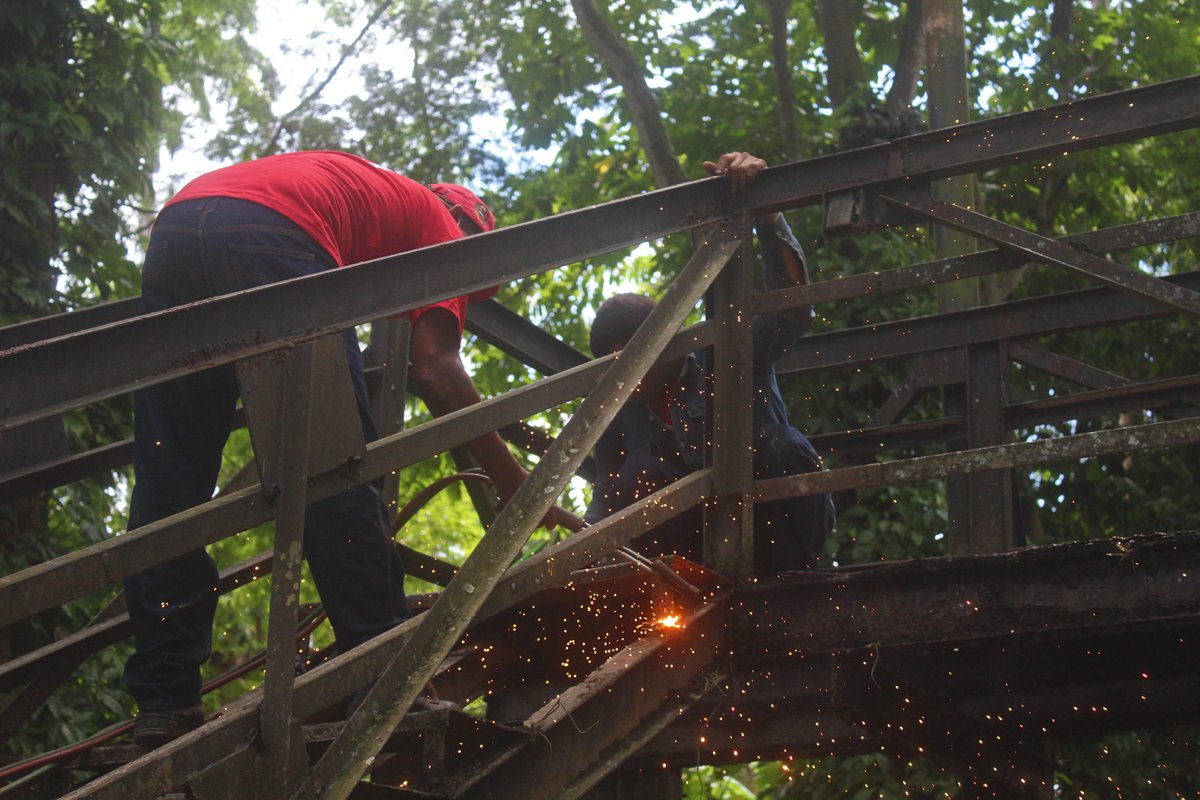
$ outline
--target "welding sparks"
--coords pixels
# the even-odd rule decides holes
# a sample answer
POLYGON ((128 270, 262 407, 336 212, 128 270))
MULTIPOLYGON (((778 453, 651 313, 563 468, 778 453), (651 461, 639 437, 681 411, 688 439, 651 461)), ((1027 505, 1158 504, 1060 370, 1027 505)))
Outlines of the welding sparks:
POLYGON ((657 620, 658 624, 660 628, 667 628, 678 629, 683 627, 681 616, 677 614, 670 614, 662 617, 657 620))

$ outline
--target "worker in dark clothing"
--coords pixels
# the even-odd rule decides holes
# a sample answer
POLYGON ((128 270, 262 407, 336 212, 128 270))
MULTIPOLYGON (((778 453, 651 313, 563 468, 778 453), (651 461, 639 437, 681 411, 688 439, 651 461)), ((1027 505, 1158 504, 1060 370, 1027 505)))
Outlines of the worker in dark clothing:
MULTIPOLYGON (((494 228, 492 211, 470 191, 454 184, 423 185, 349 153, 318 151, 273 156, 216 170, 189 183, 160 211, 150 237, 142 279, 143 313, 445 242, 494 228)), ((209 658, 218 589, 218 569, 204 550, 198 550, 130 577, 124 584, 137 647, 126 664, 125 679, 139 706, 133 738, 145 747, 156 747, 202 724, 200 666, 209 658)), ((142 389, 135 396, 135 479, 128 526, 133 530, 211 499, 239 393, 233 365, 225 365, 142 389)), ((392 540, 379 480, 310 504, 305 516, 304 551, 341 650, 346 651, 410 617, 403 586, 404 572, 392 540)), ((453 298, 411 312, 410 374, 431 411, 439 416, 480 401, 458 353, 468 302, 495 294, 494 290, 453 298)), ((495 432, 470 443, 467 448, 490 476, 503 502, 511 498, 527 475, 495 432)), ((346 353, 364 435, 369 441, 377 437, 368 409, 362 359, 354 329, 344 332, 346 353)), ((554 526, 553 511, 543 523, 554 526)))
MULTIPOLYGON (((594 453, 598 476, 584 521, 592 524, 705 465, 706 404, 711 376, 702 350, 684 359, 654 366, 599 441, 594 453)), ((814 316, 810 306, 756 317, 753 322, 753 469, 756 480, 820 470, 820 459, 808 439, 789 423, 773 363, 802 336, 814 316)), ((759 503, 754 508, 755 573, 761 576, 816 567, 834 521, 833 501, 828 494, 759 503)), ((809 283, 804 252, 780 213, 759 217, 756 222, 768 290, 809 283)), ((600 357, 623 348, 655 307, 655 301, 642 295, 624 294, 607 299, 598 310, 589 336, 593 356, 600 357)), ((697 560, 701 553, 699 510, 681 515, 634 542, 634 547, 648 554, 678 553, 697 560)), ((765 160, 737 151, 703 165, 711 175, 726 175, 734 192, 742 190, 766 165, 765 160)))

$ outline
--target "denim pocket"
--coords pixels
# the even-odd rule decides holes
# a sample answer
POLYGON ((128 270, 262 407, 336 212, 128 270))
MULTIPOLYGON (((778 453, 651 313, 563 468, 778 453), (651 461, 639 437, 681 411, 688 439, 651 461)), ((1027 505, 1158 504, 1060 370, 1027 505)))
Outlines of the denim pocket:
POLYGON ((247 289, 318 272, 324 268, 314 253, 292 248, 255 244, 231 244, 226 246, 231 277, 238 289, 247 289))

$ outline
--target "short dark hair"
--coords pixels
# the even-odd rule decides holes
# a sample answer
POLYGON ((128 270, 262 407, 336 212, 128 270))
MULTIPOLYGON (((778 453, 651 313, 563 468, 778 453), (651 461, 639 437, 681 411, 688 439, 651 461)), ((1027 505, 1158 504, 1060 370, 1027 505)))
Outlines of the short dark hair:
POLYGON ((615 295, 604 301, 598 309, 590 331, 589 344, 594 357, 602 357, 624 347, 656 306, 656 301, 644 295, 627 293, 615 295))

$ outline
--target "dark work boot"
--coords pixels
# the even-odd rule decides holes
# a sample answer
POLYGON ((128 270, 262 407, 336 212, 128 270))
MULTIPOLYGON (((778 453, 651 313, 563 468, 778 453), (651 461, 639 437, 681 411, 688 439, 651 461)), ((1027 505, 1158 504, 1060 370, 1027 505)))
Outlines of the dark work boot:
POLYGON ((133 736, 135 743, 148 750, 159 747, 203 725, 205 721, 205 714, 202 706, 175 710, 139 713, 134 722, 133 736))

